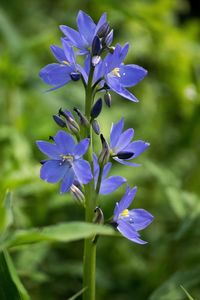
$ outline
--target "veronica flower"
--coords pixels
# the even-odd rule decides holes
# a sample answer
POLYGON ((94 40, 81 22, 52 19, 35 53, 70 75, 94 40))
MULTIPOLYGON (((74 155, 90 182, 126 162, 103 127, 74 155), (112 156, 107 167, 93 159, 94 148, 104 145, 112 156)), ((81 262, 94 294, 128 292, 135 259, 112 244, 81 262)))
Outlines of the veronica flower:
POLYGON ((137 186, 130 190, 130 187, 127 187, 125 195, 122 198, 120 202, 116 204, 114 211, 114 216, 113 218, 114 224, 119 232, 125 237, 130 240, 136 243, 143 244, 148 243, 140 239, 140 234, 137 232, 145 228, 152 222, 154 217, 148 212, 146 210, 142 209, 136 209, 128 210, 128 208, 132 202, 137 190, 137 186))
MULTIPOLYGON (((102 180, 101 182, 100 189, 99 193, 104 195, 109 194, 113 192, 126 182, 126 180, 124 177, 118 176, 111 176, 107 178, 107 176, 111 168, 112 165, 109 161, 103 168, 102 180)), ((98 179, 100 168, 98 162, 97 156, 94 153, 93 157, 94 171, 94 175, 95 187, 96 187, 98 179)))
POLYGON ((132 139, 134 135, 134 131, 132 127, 128 129, 123 132, 124 122, 124 118, 122 118, 118 123, 114 124, 112 124, 110 135, 110 150, 112 158, 118 162, 125 165, 135 166, 139 166, 139 164, 133 163, 128 160, 130 160, 135 158, 145 151, 149 146, 150 144, 141 140, 137 140, 132 142, 132 139))
MULTIPOLYGON (((61 31, 65 34, 66 38, 67 41, 73 46, 79 49, 78 53, 82 55, 85 54, 89 54, 91 50, 92 45, 94 38, 98 33, 98 31, 103 28, 101 27, 105 24, 107 24, 106 19, 106 13, 103 14, 96 25, 90 16, 80 10, 77 17, 77 23, 78 31, 75 30, 67 26, 63 25, 60 26, 61 31)), ((110 34, 108 38, 110 44, 112 41, 112 35, 110 34)))
POLYGON ((71 80, 76 81, 80 79, 81 75, 82 75, 86 83, 87 81, 87 75, 85 71, 80 65, 76 63, 76 60, 74 52, 72 47, 63 39, 61 39, 62 43, 63 49, 55 45, 51 46, 51 50, 56 59, 57 59, 58 63, 53 63, 46 66, 40 71, 39 75, 41 78, 46 84, 54 86, 51 90, 54 90, 59 88, 63 86, 69 82, 71 80))
POLYGON ((40 178, 50 183, 55 183, 59 181, 62 181, 60 189, 60 193, 68 192, 74 181, 76 177, 81 184, 86 184, 92 179, 92 175, 90 165, 86 160, 82 159, 82 157, 86 152, 88 148, 90 142, 88 138, 82 140, 76 145, 73 137, 61 129, 53 138, 54 143, 43 141, 37 141, 36 143, 38 147, 49 159, 45 160, 41 168, 40 174, 40 178))
POLYGON ((128 51, 129 45, 127 44, 123 47, 117 44, 112 55, 110 52, 101 63, 96 67, 94 78, 94 83, 101 78, 104 80, 100 83, 103 85, 104 83, 105 88, 109 89, 115 92, 123 97, 135 102, 138 102, 137 98, 130 92, 125 88, 134 86, 140 82, 147 74, 147 71, 143 68, 139 66, 134 64, 124 65, 123 62, 126 56, 128 51))

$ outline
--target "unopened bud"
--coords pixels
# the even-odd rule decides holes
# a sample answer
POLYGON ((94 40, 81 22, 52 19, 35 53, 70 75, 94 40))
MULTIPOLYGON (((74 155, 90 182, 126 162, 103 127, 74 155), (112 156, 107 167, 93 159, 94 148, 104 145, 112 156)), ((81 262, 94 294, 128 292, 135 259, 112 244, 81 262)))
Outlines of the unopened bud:
POLYGON ((106 21, 99 29, 97 33, 97 36, 98 34, 99 38, 103 38, 103 37, 107 36, 108 32, 109 34, 110 28, 110 26, 106 21))
POLYGON ((81 74, 76 72, 72 72, 70 75, 70 76, 73 81, 77 81, 81 78, 81 74))
POLYGON ((81 125, 88 127, 89 127, 89 121, 88 120, 82 113, 78 108, 74 108, 74 110, 77 114, 79 118, 81 125))
POLYGON ((85 197, 81 190, 75 185, 73 183, 70 188, 70 190, 72 194, 75 199, 76 200, 80 203, 83 203, 85 201, 85 197))
POLYGON ((101 141, 102 145, 102 150, 99 156, 98 160, 100 165, 104 165, 108 162, 110 157, 110 153, 109 146, 102 134, 100 134, 101 141))
POLYGON ((97 55, 95 56, 93 56, 92 59, 92 66, 94 67, 99 64, 100 60, 101 62, 101 57, 97 55))
MULTIPOLYGON (((112 44, 113 38, 113 30, 111 30, 107 36, 106 36, 104 40, 104 44, 108 47, 112 44)), ((114 48, 113 46, 112 48, 114 48)))
POLYGON ((93 40, 92 45, 92 56, 95 56, 100 54, 101 48, 101 43, 100 38, 96 35, 93 40))
POLYGON ((100 97, 93 106, 91 110, 91 111, 90 115, 92 119, 97 118, 101 112, 102 108, 102 100, 100 97))
POLYGON ((95 133, 98 135, 100 134, 100 127, 98 121, 95 119, 93 119, 91 123, 92 125, 92 127, 95 133))
POLYGON ((104 95, 104 100, 106 105, 110 108, 111 106, 111 100, 112 102, 111 94, 108 92, 107 91, 104 95))
POLYGON ((53 136, 49 136, 49 140, 55 141, 54 140, 53 136))
POLYGON ((70 111, 66 110, 63 111, 60 107, 59 111, 59 115, 61 115, 66 119, 66 123, 68 130, 75 134, 79 132, 80 130, 78 123, 75 121, 73 116, 70 111))
POLYGON ((131 158, 134 154, 133 152, 132 152, 123 151, 119 152, 115 155, 114 156, 118 157, 120 159, 127 159, 131 158))
POLYGON ((95 212, 95 216, 93 222, 99 224, 104 224, 104 215, 102 210, 98 207, 96 207, 94 211, 95 212))
POLYGON ((53 118, 57 125, 61 127, 66 127, 66 123, 62 120, 64 119, 62 119, 58 116, 57 115, 53 115, 53 118))

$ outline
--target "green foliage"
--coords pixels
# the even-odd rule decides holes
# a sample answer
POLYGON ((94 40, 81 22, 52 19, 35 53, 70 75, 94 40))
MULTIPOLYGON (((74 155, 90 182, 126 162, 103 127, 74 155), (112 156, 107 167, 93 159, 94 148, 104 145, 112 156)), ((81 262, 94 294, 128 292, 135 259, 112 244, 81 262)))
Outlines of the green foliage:
MULTIPOLYGON (((77 240, 83 237, 78 229, 76 234, 68 230, 74 223, 67 225, 58 225, 62 223, 83 221, 83 212, 68 195, 59 195, 59 185, 49 185, 39 179, 39 161, 42 157, 35 146, 35 139, 46 139, 58 130, 51 117, 61 107, 71 109, 75 106, 83 109, 83 91, 79 83, 69 85, 51 93, 44 93, 47 87, 38 79, 38 72, 44 65, 54 61, 48 47, 54 43, 60 43, 58 25, 65 24, 75 27, 75 15, 79 9, 83 9, 97 19, 103 11, 107 11, 111 26, 115 29, 115 42, 124 43, 129 40, 131 48, 126 63, 137 63, 148 69, 149 73, 148 77, 132 90, 141 102, 135 105, 113 94, 111 110, 104 106, 100 122, 102 129, 109 136, 111 122, 115 122, 124 115, 127 120, 126 127, 134 127, 136 139, 140 138, 151 143, 150 149, 136 160, 143 166, 131 170, 114 164, 113 173, 127 177, 131 186, 138 185, 139 189, 133 206, 147 208, 155 217, 155 221, 143 234, 149 244, 142 246, 136 245, 122 238, 118 239, 111 236, 110 228, 101 228, 108 236, 101 237, 98 241, 97 274, 97 299, 131 300, 162 299, 183 300, 189 297, 180 287, 181 284, 197 300, 200 294, 199 269, 200 241, 199 237, 200 215, 200 172, 199 155, 200 71, 199 19, 193 15, 198 13, 191 10, 189 1, 159 0, 154 1, 140 0, 64 1, 30 0, 27 5, 25 0, 9 1, 2 0, 0 11, 0 106, 0 155, 1 161, 0 184, 1 188, 0 205, 0 240, 2 247, 18 244, 10 249, 10 256, 23 283, 33 300, 47 299, 52 300, 69 298, 81 289, 82 267, 82 242, 77 240), (18 246, 28 240, 32 242, 50 239, 52 243, 47 242, 18 246), (75 241, 68 243, 57 243, 61 238, 66 241, 75 241), (44 228, 42 231, 31 228, 44 228), (7 193, 5 198, 5 190, 13 191, 7 193)), ((12 285, 8 292, 23 294, 18 284, 13 278, 13 272, 3 253, 1 257, 1 278, 12 285), (8 274, 2 278, 2 272, 8 274)), ((115 202, 119 200, 124 191, 122 187, 116 194, 99 199, 106 219, 112 215, 115 202)), ((85 236, 97 231, 86 225, 84 232, 85 236)))

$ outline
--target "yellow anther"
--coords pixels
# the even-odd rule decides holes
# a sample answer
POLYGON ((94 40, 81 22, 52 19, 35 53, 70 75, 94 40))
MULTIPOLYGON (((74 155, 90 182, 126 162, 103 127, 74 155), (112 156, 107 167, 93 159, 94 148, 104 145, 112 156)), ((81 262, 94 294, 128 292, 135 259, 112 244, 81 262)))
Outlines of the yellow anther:
POLYGON ((130 210, 127 209, 123 210, 120 214, 121 217, 128 217, 129 215, 129 211, 130 210))
POLYGON ((73 156, 69 155, 60 155, 60 157, 64 160, 73 161, 73 156))
POLYGON ((62 61, 63 64, 68 65, 69 65, 69 62, 64 60, 65 61, 62 61))
POLYGON ((114 68, 112 71, 112 73, 114 76, 121 77, 121 76, 119 72, 120 69, 118 68, 114 68))

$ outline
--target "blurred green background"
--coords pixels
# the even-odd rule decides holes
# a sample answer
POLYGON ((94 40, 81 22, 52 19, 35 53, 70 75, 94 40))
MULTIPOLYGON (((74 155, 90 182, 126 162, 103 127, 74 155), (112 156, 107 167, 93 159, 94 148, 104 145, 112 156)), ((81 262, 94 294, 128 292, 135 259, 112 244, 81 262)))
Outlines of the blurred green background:
MULTIPOLYGON (((135 131, 135 138, 151 142, 151 148, 136 160, 143 165, 138 168, 114 165, 113 174, 120 174, 127 177, 131 186, 138 185, 138 191, 133 207, 142 207, 150 211, 156 218, 151 226, 142 233, 142 237, 150 242, 144 246, 134 244, 123 238, 103 237, 99 239, 97 257, 97 300, 105 299, 126 300, 181 300, 188 299, 180 284, 196 299, 200 299, 200 201, 199 197, 200 185, 200 135, 200 80, 200 26, 198 1, 180 0, 120 0, 83 1, 15 0, 11 1, 1 0, 0 9, 0 144, 0 179, 1 199, 8 187, 13 193, 14 228, 26 228, 43 226, 71 220, 83 220, 83 210, 67 195, 59 195, 59 185, 50 185, 39 179, 39 162, 43 157, 34 144, 36 139, 48 139, 48 135, 54 135, 58 128, 51 118, 61 107, 71 109, 76 106, 83 110, 84 100, 84 93, 80 83, 71 83, 59 90, 48 93, 43 92, 48 88, 39 79, 38 72, 44 65, 55 61, 49 49, 50 44, 60 44, 59 39, 62 35, 58 28, 61 23, 76 28, 75 19, 79 8, 89 13, 96 22, 105 10, 111 25, 115 30, 114 43, 130 43, 130 50, 125 63, 137 63, 149 70, 148 77, 132 90, 141 102, 135 104, 114 95, 111 109, 104 107, 101 119, 102 129, 108 138, 111 123, 119 120, 124 115, 126 119, 126 128, 133 127, 135 131)), ((17 272, 33 300, 65 300, 81 289, 83 243, 81 241, 67 244, 40 244, 13 249, 11 253, 17 272)), ((106 218, 111 216, 115 203, 123 194, 125 188, 121 188, 110 196, 102 197, 102 207, 106 218)))

